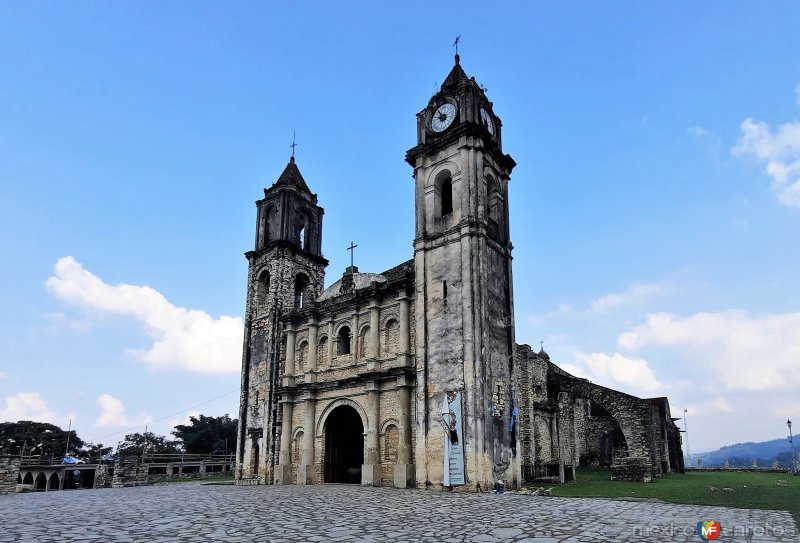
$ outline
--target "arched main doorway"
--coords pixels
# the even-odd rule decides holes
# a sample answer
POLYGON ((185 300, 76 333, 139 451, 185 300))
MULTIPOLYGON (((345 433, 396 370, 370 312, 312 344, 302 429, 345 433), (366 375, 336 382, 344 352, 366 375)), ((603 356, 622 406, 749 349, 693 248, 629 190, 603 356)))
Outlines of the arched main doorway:
POLYGON ((333 409, 325 422, 325 446, 324 483, 338 483, 361 484, 361 467, 364 461, 364 430, 361 418, 358 413, 352 406, 342 405, 333 409))

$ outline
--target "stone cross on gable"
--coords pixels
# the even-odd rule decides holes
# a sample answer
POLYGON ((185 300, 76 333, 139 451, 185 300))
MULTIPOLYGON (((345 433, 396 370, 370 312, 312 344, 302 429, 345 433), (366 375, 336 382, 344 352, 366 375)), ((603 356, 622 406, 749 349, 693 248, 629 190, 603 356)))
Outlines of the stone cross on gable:
POLYGON ((358 247, 358 245, 355 245, 351 240, 351 245, 346 249, 351 252, 351 269, 354 265, 354 248, 358 247))

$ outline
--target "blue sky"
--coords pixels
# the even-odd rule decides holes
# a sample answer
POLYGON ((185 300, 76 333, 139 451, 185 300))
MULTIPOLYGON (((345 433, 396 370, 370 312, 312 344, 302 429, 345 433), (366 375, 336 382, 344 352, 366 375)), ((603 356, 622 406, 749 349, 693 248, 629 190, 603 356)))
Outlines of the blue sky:
POLYGON ((638 395, 668 395, 676 415, 688 408, 692 450, 784 436, 786 418, 800 419, 800 44, 800 13, 795 2, 719 3, 545 2, 489 8, 483 3, 344 4, 160 2, 5 2, 0 5, 0 314, 0 419, 35 418, 66 426, 70 417, 83 438, 115 445, 127 429, 146 423, 164 434, 191 412, 236 415, 247 264, 242 254, 253 245, 256 199, 275 181, 289 159, 292 131, 297 130, 297 164, 326 211, 322 250, 330 262, 326 283, 335 281, 348 263, 347 243, 357 242, 356 263, 362 271, 381 271, 412 257, 414 185, 403 153, 415 144, 415 117, 453 66, 452 38, 462 35, 462 66, 485 86, 503 123, 505 149, 517 162, 510 190, 517 342, 544 343, 554 361, 594 381, 638 395))

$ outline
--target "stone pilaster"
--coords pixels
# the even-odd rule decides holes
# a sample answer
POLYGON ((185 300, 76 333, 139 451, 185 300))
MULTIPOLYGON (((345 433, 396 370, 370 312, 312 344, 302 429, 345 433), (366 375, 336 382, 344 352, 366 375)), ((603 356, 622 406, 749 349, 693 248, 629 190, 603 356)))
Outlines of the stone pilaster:
POLYGON ((398 298, 400 307, 399 324, 398 351, 398 358, 404 360, 406 366, 411 366, 410 327, 410 297, 403 295, 398 298))
POLYGON ((306 374, 306 382, 315 382, 317 369, 318 355, 318 331, 319 325, 315 317, 312 317, 309 322, 308 341, 309 346, 308 357, 308 368, 306 374))
POLYGON ((379 306, 375 303, 369 307, 370 311, 370 334, 371 352, 369 356, 376 359, 379 357, 380 351, 380 336, 379 329, 380 325, 379 320, 379 306))
POLYGON ((330 368, 333 362, 334 352, 336 346, 334 334, 334 320, 332 316, 328 323, 328 336, 327 367, 330 368))
POLYGON ((315 415, 316 409, 316 399, 312 394, 304 401, 305 410, 302 461, 298 469, 298 484, 305 485, 316 484, 315 454, 314 448, 315 438, 315 425, 316 419, 315 415))
POLYGON ((291 449, 293 404, 291 398, 287 396, 282 401, 282 421, 280 445, 279 460, 279 464, 277 467, 275 478, 275 483, 283 485, 294 483, 291 479, 291 449))
POLYGON ((381 475, 380 454, 378 442, 380 419, 379 404, 380 406, 380 384, 376 381, 372 381, 366 384, 368 411, 367 415, 368 421, 368 426, 366 440, 366 450, 365 463, 362 467, 362 485, 369 486, 380 486, 381 480, 381 475))
POLYGON ((369 333, 370 343, 370 351, 366 353, 367 361, 367 369, 370 371, 380 371, 381 367, 381 363, 378 359, 380 354, 379 331, 379 307, 375 301, 373 304, 369 306, 370 314, 370 329, 369 333))
POLYGON ((397 382, 398 386, 398 448, 397 463, 394 468, 394 486, 398 488, 408 488, 415 486, 415 469, 411 459, 412 448, 411 433, 412 429, 411 412, 411 388, 414 384, 405 377, 400 377, 397 382))
POLYGON ((287 324, 287 331, 286 358, 284 370, 283 383, 284 386, 292 386, 294 382, 296 340, 296 331, 293 329, 291 324, 287 324))

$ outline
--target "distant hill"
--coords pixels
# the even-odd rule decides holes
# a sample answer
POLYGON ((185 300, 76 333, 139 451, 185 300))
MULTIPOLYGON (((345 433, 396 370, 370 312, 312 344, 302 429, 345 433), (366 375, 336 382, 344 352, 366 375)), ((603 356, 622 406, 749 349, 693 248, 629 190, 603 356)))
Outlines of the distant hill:
MULTIPOLYGON (((755 458, 759 467, 770 467, 776 459, 780 467, 791 468, 791 451, 788 437, 759 443, 752 442, 742 443, 726 446, 714 451, 692 454, 692 466, 696 466, 698 458, 702 459, 702 467, 709 467, 723 466, 724 461, 728 459, 730 467, 750 467, 755 458)), ((800 453, 800 434, 794 436, 795 454, 800 453)))

